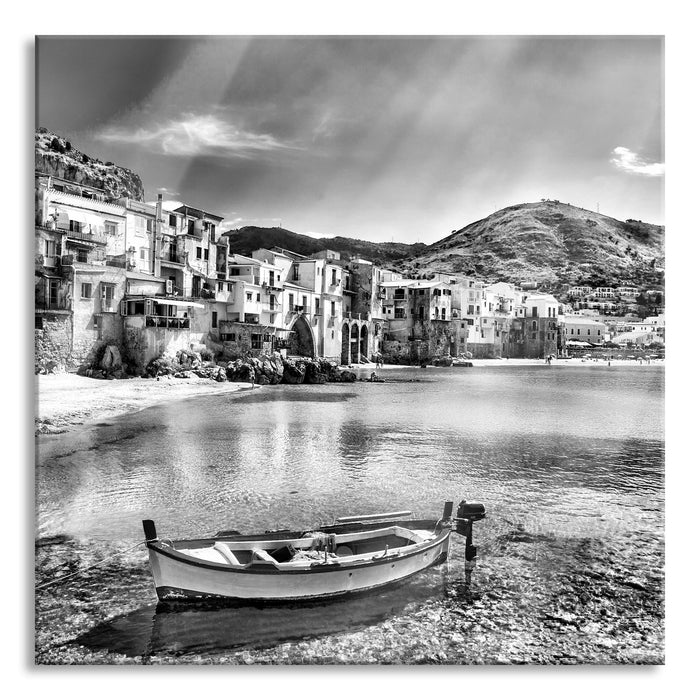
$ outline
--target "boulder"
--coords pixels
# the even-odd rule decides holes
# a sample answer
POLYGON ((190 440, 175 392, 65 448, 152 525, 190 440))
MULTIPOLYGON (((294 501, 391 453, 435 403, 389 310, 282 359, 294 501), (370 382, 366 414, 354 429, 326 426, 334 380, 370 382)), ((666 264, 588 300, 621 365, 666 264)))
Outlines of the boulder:
POLYGON ((114 345, 107 345, 104 350, 99 366, 99 368, 105 371, 121 368, 122 364, 121 356, 118 347, 114 345))
POLYGON ((322 370, 322 363, 318 360, 312 360, 307 363, 305 377, 305 382, 311 384, 320 384, 328 382, 328 377, 322 370))
POLYGON ((306 372, 306 361, 302 360, 292 360, 288 359, 284 361, 283 382, 289 384, 303 384, 306 372))

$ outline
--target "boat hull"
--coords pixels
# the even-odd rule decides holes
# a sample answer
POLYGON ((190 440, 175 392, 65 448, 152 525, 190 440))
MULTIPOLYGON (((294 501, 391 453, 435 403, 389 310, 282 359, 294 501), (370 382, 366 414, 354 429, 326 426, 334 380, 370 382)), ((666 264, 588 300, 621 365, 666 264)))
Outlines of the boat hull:
POLYGON ((193 561, 191 557, 183 556, 173 549, 159 544, 148 544, 150 562, 158 597, 163 601, 190 601, 214 599, 286 601, 330 598, 378 588, 409 577, 422 570, 445 561, 448 555, 450 532, 448 528, 433 540, 412 548, 408 552, 378 557, 369 561, 321 563, 294 571, 283 571, 273 566, 263 564, 243 569, 201 561, 193 561))

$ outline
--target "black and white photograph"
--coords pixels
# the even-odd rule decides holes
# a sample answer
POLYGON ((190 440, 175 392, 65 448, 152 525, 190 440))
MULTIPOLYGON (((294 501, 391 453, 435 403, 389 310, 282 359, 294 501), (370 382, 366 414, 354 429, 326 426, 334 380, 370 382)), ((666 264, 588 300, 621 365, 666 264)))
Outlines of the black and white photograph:
POLYGON ((662 32, 641 34, 119 34, 38 34, 31 39, 34 64, 34 270, 33 658, 35 666, 658 666, 666 664, 665 407, 666 317, 665 164, 665 37, 662 32))

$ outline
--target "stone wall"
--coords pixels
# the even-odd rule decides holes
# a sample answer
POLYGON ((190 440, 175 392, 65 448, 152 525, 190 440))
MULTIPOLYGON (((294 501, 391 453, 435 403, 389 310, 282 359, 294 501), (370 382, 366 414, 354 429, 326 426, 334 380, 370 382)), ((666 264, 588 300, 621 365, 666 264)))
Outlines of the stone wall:
POLYGON ((133 319, 127 319, 124 328, 124 351, 122 355, 139 371, 143 370, 150 361, 163 355, 174 356, 179 350, 190 350, 190 346, 194 343, 198 344, 200 339, 199 334, 193 334, 187 329, 173 329, 153 327, 145 327, 136 325, 135 321, 141 321, 140 316, 133 319))
POLYGON ((71 317, 70 312, 51 312, 37 313, 36 317, 41 319, 42 329, 35 328, 35 369, 53 366, 60 370, 64 370, 70 365, 72 340, 71 317))

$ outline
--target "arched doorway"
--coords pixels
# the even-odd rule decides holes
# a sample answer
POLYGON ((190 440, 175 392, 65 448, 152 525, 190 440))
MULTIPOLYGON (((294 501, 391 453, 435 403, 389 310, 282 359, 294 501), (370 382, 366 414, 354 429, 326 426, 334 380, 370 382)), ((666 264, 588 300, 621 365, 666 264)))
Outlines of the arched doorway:
POLYGON ((348 323, 344 323, 342 327, 341 361, 341 364, 346 365, 350 363, 350 332, 348 323))
POLYGON ((369 359, 368 342, 368 335, 369 335, 367 326, 363 325, 360 332, 360 352, 361 358, 364 357, 369 359))
POLYGON ((289 355, 307 357, 316 357, 314 341, 312 331, 307 320, 303 316, 299 316, 291 328, 292 332, 290 336, 289 355))
POLYGON ((359 355, 360 351, 359 342, 359 328, 357 324, 353 324, 351 327, 350 338, 350 349, 351 363, 359 363, 359 355))

